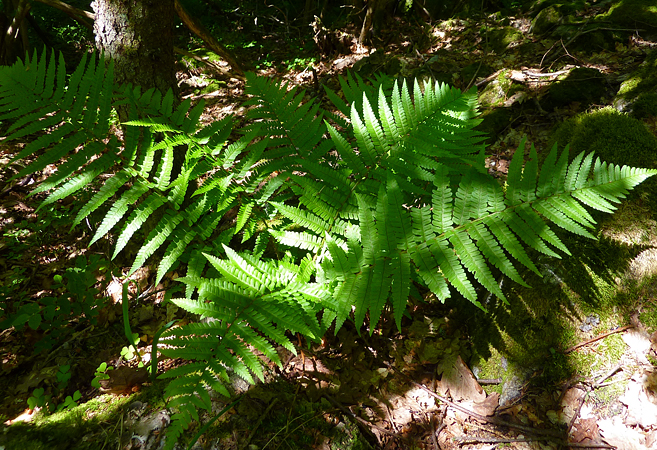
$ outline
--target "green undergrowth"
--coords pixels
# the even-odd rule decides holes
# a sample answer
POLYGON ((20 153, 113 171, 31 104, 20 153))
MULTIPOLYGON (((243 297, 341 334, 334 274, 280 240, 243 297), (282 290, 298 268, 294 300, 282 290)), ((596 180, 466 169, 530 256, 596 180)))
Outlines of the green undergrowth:
MULTIPOLYGON (((495 304, 490 307, 490 314, 474 312, 469 329, 474 349, 471 365, 480 379, 501 378, 504 383, 517 373, 537 373, 536 382, 545 387, 569 379, 574 375, 598 379, 621 361, 621 357, 628 350, 621 333, 609 335, 595 344, 571 352, 567 350, 596 336, 630 324, 632 313, 640 311, 639 320, 650 334, 657 329, 657 305, 653 300, 657 284, 657 272, 652 267, 654 258, 646 257, 644 253, 652 250, 631 251, 623 242, 631 241, 634 237, 621 234, 623 215, 621 210, 609 224, 614 224, 616 232, 614 239, 604 238, 585 247, 587 257, 591 260, 606 261, 605 271, 600 266, 593 269, 579 258, 579 271, 571 264, 544 267, 544 277, 528 280, 534 289, 514 288, 514 296, 509 305, 495 304), (595 291, 582 291, 583 283, 597 287, 595 291), (563 277, 568 270, 572 270, 568 282, 563 277), (591 330, 583 329, 587 324, 594 324, 591 330)), ((596 392, 597 399, 603 402, 617 398, 623 391, 623 384, 617 383, 596 392)), ((487 391, 501 393, 503 384, 485 387, 487 391)))
POLYGON ((143 386, 140 392, 127 396, 101 395, 70 409, 48 415, 42 411, 36 413, 31 422, 18 422, 0 431, 0 447, 10 450, 28 449, 33 450, 98 450, 102 448, 116 448, 117 444, 128 431, 125 425, 129 406, 135 402, 141 402, 147 405, 147 411, 156 411, 164 408, 164 402, 162 398, 162 381, 151 385, 143 386))
POLYGON ((121 419, 125 408, 140 395, 122 397, 105 395, 93 399, 72 409, 49 415, 38 413, 31 423, 17 423, 5 429, 0 440, 7 450, 26 448, 37 450, 61 450, 67 449, 84 450, 94 450, 102 448, 110 448, 115 445, 114 440, 119 436, 121 419), (89 440, 90 435, 94 438, 89 440))
MULTIPOLYGON (((651 300, 655 295, 657 287, 657 267, 654 248, 657 244, 657 228, 649 192, 644 192, 623 203, 616 212, 603 220, 597 235, 597 241, 570 236, 562 237, 574 257, 561 259, 543 259, 540 267, 543 277, 524 275, 531 289, 520 286, 512 286, 508 305, 498 302, 488 305, 489 314, 474 310, 465 312, 472 315, 469 320, 469 329, 474 349, 471 365, 477 368, 479 378, 500 378, 506 382, 517 370, 526 371, 541 368, 542 376, 538 378, 541 383, 549 384, 568 379, 575 374, 596 378, 619 362, 627 347, 620 334, 613 334, 600 341, 593 352, 587 348, 564 354, 566 350, 595 336, 629 324, 632 313, 640 311, 639 319, 650 334, 657 329, 657 304, 651 300), (581 331, 589 316, 600 322, 590 331, 581 331)), ((600 390, 596 394, 600 400, 616 398, 623 390, 622 384, 615 384, 600 390)), ((486 387, 487 391, 501 393, 502 385, 486 387)))

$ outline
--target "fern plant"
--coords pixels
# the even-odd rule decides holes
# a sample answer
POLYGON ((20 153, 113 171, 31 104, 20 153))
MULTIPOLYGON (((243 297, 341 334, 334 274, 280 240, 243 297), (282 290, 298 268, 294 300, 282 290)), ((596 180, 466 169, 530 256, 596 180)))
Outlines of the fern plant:
POLYGON ((476 93, 460 91, 438 83, 394 84, 390 92, 384 79, 372 90, 356 77, 342 80, 343 96, 327 91, 341 115, 329 114, 294 88, 249 74, 249 125, 238 131, 243 136, 227 146, 232 131, 229 119, 199 126, 202 103, 192 108, 188 101, 174 107, 173 95, 113 84, 111 66, 106 71, 93 57, 84 60, 66 84, 62 61, 43 55, 0 70, 0 120, 13 121, 6 139, 19 139, 44 130, 16 158, 36 158, 15 176, 21 177, 58 162, 58 169, 36 191, 49 193, 46 204, 77 192, 103 175, 106 180, 79 212, 73 224, 102 211, 92 243, 113 232, 117 235, 114 257, 154 219, 132 266, 133 271, 167 243, 158 265, 157 281, 183 261, 187 265, 185 297, 171 300, 179 306, 202 317, 202 321, 159 331, 154 348, 166 356, 188 359, 190 363, 161 375, 172 380, 166 389, 170 407, 177 411, 167 432, 169 450, 202 408, 210 412, 210 390, 229 395, 227 383, 233 373, 250 382, 263 377, 265 359, 281 365, 277 346, 295 351, 288 333, 296 333, 317 341, 333 325, 337 331, 349 317, 359 329, 367 319, 371 333, 389 308, 399 329, 410 292, 427 289, 443 301, 455 291, 478 306, 477 283, 502 300, 506 299, 495 278, 498 273, 522 284, 518 265, 537 271, 528 248, 555 257, 569 252, 550 226, 590 237, 595 222, 585 207, 611 212, 628 191, 657 171, 609 165, 583 153, 570 161, 566 150, 559 156, 555 146, 539 171, 534 147, 525 161, 524 142, 512 159, 504 187, 486 173, 482 137, 476 131, 476 93), (111 112, 116 105, 127 105, 130 116, 121 139, 110 132, 111 112))
POLYGON ((197 266, 201 250, 221 249, 220 242, 228 242, 239 227, 220 223, 227 211, 237 206, 240 193, 246 189, 242 180, 253 162, 247 159, 235 165, 235 160, 255 133, 248 134, 229 145, 227 141, 232 131, 232 120, 228 118, 200 128, 199 119, 204 107, 202 102, 192 108, 189 100, 176 106, 172 91, 163 96, 158 91, 114 85, 111 63, 106 70, 102 57, 85 56, 67 82, 63 59, 43 53, 40 59, 35 55, 10 67, 0 67, 0 120, 10 122, 5 140, 15 140, 39 133, 10 163, 31 157, 31 162, 11 179, 17 179, 39 171, 51 164, 57 164, 57 170, 30 194, 49 192, 40 207, 56 202, 94 184, 99 186, 90 200, 80 208, 72 223, 73 227, 98 210, 104 212, 97 224, 90 246, 112 232, 116 237, 112 260, 133 241, 141 242, 131 268, 131 274, 159 249, 167 244, 158 266, 157 283, 181 258, 197 266), (126 106, 131 120, 124 124, 123 140, 111 131, 115 106, 126 106), (185 150, 177 171, 174 150, 181 147, 185 150), (205 245, 211 236, 217 239, 217 246, 205 245), (199 189, 200 177, 213 176, 199 189))
MULTIPOLYGON (((271 281, 277 261, 266 259, 259 253, 230 253, 227 261, 206 255, 218 273, 213 277, 181 279, 190 286, 202 286, 197 300, 177 299, 175 303, 197 313, 208 314, 211 308, 226 308, 236 313, 234 289, 241 288, 253 304, 259 304, 275 293, 277 297, 302 291, 304 279, 313 290, 315 313, 322 314, 320 333, 334 322, 336 331, 350 315, 358 328, 368 315, 371 334, 388 304, 399 328, 411 289, 417 286, 429 290, 443 301, 451 295, 450 287, 479 307, 476 282, 504 301, 505 296, 493 275, 496 271, 523 285, 517 266, 522 265, 538 273, 527 248, 555 257, 569 252, 549 224, 592 238, 593 219, 585 206, 611 213, 624 194, 657 171, 609 165, 582 153, 570 163, 567 150, 559 155, 554 147, 539 172, 534 146, 525 162, 524 141, 513 157, 504 187, 486 173, 479 136, 476 132, 474 92, 464 94, 445 85, 425 83, 422 89, 416 82, 413 97, 406 85, 396 85, 389 100, 380 88, 378 97, 366 94, 360 99, 361 109, 352 102, 349 128, 341 130, 327 124, 328 138, 301 152, 295 146, 286 157, 292 162, 278 162, 277 168, 288 167, 284 182, 295 195, 286 201, 268 201, 288 221, 268 231, 282 245, 297 249, 303 257, 298 267, 289 261, 289 272, 306 274, 302 277, 289 276, 275 283, 271 281), (376 100, 378 113, 370 106, 376 100), (304 157, 314 151, 315 158, 304 157)), ((196 361, 182 371, 192 380, 180 393, 189 405, 204 397, 204 390, 213 385, 201 378, 211 372, 210 381, 225 375, 221 369, 234 366, 220 356, 225 348, 201 327, 197 330, 185 329, 183 335, 206 341, 204 356, 177 346, 175 355, 196 361), (219 368, 212 368, 218 359, 224 362, 219 368)), ((240 358, 242 376, 250 380, 246 368, 259 375, 259 368, 244 363, 255 355, 269 355, 255 345, 228 354, 240 358)), ((250 329, 281 345, 289 342, 262 329, 257 320, 247 320, 250 329)), ((171 431, 179 434, 192 416, 190 412, 172 424, 171 431)), ((285 100, 286 86, 269 95, 290 107, 303 108, 285 100)), ((254 117, 267 117, 275 108, 263 101, 254 117)), ((216 316, 227 328, 233 325, 237 316, 216 316)), ((290 314, 282 304, 275 314, 290 314)), ((176 396, 177 385, 168 390, 169 396, 176 396)), ((276 129, 281 136, 285 127, 276 129)))

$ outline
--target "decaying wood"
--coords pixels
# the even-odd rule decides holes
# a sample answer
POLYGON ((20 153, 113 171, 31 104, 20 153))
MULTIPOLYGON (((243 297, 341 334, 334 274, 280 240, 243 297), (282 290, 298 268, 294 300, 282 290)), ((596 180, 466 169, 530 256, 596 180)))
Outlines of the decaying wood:
POLYGON ((569 73, 573 67, 569 67, 569 68, 555 72, 547 72, 545 73, 529 69, 515 70, 501 69, 474 84, 479 87, 487 84, 499 77, 500 74, 505 71, 508 72, 506 76, 507 78, 520 83, 524 83, 540 81, 553 81, 560 76, 569 73))

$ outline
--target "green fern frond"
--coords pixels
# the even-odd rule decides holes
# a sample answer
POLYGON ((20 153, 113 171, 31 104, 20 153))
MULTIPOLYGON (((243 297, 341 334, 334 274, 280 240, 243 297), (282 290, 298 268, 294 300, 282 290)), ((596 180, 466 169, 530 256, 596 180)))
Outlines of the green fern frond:
POLYGON ((154 193, 151 194, 133 210, 126 222, 117 240, 117 241, 112 259, 125 247, 136 231, 140 229, 141 227, 152 214, 163 205, 165 201, 160 195, 154 193))
MULTIPOLYGON (((138 270, 153 253, 161 246, 162 246, 169 236, 173 233, 176 228, 184 218, 184 216, 180 214, 174 215, 165 213, 164 217, 159 222, 155 229, 149 233, 144 244, 138 252, 129 273, 131 274, 138 270)), ((174 263, 167 258, 171 256, 171 252, 166 257, 166 264, 169 265, 174 263)), ((174 249, 178 246, 174 245, 174 249)))
MULTIPOLYGON (((122 194, 120 198, 115 202, 107 213, 90 242, 91 245, 104 236, 122 219, 132 205, 143 195, 149 190, 149 184, 138 180, 132 187, 122 194)), ((79 214, 76 220, 78 223, 85 217, 79 214)), ((91 205, 97 203, 92 197, 91 205)))
POLYGON ((162 378, 176 378, 166 389, 169 406, 178 409, 178 415, 171 416, 175 425, 170 438, 174 438, 187 427, 194 414, 190 407, 209 409, 209 402, 204 399, 205 391, 210 387, 227 396, 228 372, 232 371, 250 383, 264 376, 265 364, 260 355, 280 366, 281 362, 274 345, 280 345, 295 353, 295 349, 285 331, 299 332, 312 339, 318 339, 322 332, 316 316, 321 309, 324 289, 320 286, 308 286, 305 272, 308 264, 297 265, 286 262, 256 260, 247 254, 241 255, 225 247, 229 259, 223 260, 207 254, 208 261, 225 276, 219 279, 205 279, 198 277, 186 277, 179 280, 198 290, 199 299, 172 299, 174 304, 208 319, 207 323, 193 323, 162 332, 160 351, 166 356, 187 358, 192 363, 165 373, 162 378), (298 276, 304 276, 303 285, 295 283, 298 276))

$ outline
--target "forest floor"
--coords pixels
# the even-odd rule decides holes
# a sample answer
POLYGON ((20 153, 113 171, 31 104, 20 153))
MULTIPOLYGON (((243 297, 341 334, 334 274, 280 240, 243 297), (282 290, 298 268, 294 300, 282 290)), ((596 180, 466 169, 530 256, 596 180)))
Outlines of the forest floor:
MULTIPOLYGON (((518 449, 602 448, 657 449, 657 216, 640 192, 601 224, 598 241, 568 240, 573 256, 559 260, 541 259, 542 278, 527 274, 530 289, 505 284, 509 305, 481 294, 487 313, 456 297, 442 304, 429 298, 412 299, 400 333, 389 319, 369 336, 348 324, 316 346, 299 341, 299 355, 282 353, 283 369, 273 367, 263 382, 251 387, 236 376, 233 385, 235 399, 214 398, 213 415, 201 416, 201 423, 213 421, 193 449, 489 449, 503 447, 518 449)), ((151 338, 161 325, 184 314, 164 301, 165 292, 175 285, 175 275, 154 286, 155 274, 146 268, 132 276, 130 322, 144 340, 132 355, 124 336, 120 299, 129 261, 110 260, 109 242, 86 249, 92 226, 83 223, 69 232, 69 202, 36 212, 41 196, 27 197, 38 177, 7 182, 17 168, 8 164, 19 148, 0 144, 0 297, 21 304, 72 293, 97 316, 95 326, 82 318, 83 311, 73 311, 62 322, 0 330, 0 417, 3 423, 0 449, 158 449, 170 417, 162 402, 162 381, 149 382, 136 367, 137 358, 148 362, 151 338), (103 362, 115 370, 100 390, 90 385, 93 377, 104 378, 103 362), (60 413, 44 414, 47 403, 63 405, 60 413), (30 409, 28 399, 43 406, 30 409)), ((503 181, 509 161, 524 135, 543 152, 555 126, 571 116, 613 103, 615 81, 610 82, 610 95, 588 105, 575 102, 547 111, 537 102, 558 78, 535 81, 527 73, 553 73, 577 67, 595 68, 614 81, 633 72, 657 44, 634 34, 625 42, 600 50, 568 48, 563 41, 533 36, 529 31, 530 17, 520 14, 516 17, 490 16, 422 25, 396 19, 378 49, 356 45, 352 29, 336 30, 343 44, 307 65, 291 64, 290 52, 280 41, 285 33, 269 35, 271 52, 257 72, 306 87, 308 97, 323 99, 323 83, 337 89, 337 76, 355 67, 364 77, 385 69, 392 75, 446 77, 459 88, 478 87, 480 92, 505 69, 516 73, 529 95, 504 107, 514 112, 487 142, 488 169, 503 181), (500 49, 487 31, 509 26, 523 35, 500 49)), ((194 60, 183 60, 178 76, 183 97, 206 101, 205 121, 244 113, 243 81, 216 73, 194 60)), ((657 119, 649 117, 643 121, 656 134, 657 119)), ((263 55, 244 53, 241 57, 256 62, 263 55)), ((160 372, 178 361, 159 361, 160 372)), ((198 424, 187 437, 200 431, 198 424)), ((322 42, 332 42, 330 32, 322 42)))

